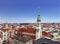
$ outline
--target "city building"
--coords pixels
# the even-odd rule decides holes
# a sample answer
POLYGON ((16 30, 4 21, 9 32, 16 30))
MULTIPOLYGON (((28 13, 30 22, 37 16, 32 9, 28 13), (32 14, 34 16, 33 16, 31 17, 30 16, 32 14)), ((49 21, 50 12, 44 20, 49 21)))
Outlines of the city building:
MULTIPOLYGON (((0 24, 0 44, 37 44, 38 41, 38 44, 41 44, 41 40, 42 42, 42 44, 44 43, 48 44, 47 43, 48 40, 49 42, 48 43, 50 43, 51 40, 51 42, 55 43, 55 40, 58 40, 59 42, 60 38, 60 25, 57 25, 53 23, 41 23, 40 13, 39 11, 37 18, 36 23, 11 23, 13 24, 9 23, 11 24, 7 23, 0 24), (43 41, 46 40, 45 42, 43 41)), ((58 41, 57 43, 59 43, 58 41)))

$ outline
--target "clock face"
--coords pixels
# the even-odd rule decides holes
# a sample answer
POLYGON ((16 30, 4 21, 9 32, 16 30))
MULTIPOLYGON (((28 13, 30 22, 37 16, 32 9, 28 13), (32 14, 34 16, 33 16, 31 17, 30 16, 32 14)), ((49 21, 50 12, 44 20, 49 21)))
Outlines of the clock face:
POLYGON ((39 29, 36 29, 36 32, 39 32, 39 29))

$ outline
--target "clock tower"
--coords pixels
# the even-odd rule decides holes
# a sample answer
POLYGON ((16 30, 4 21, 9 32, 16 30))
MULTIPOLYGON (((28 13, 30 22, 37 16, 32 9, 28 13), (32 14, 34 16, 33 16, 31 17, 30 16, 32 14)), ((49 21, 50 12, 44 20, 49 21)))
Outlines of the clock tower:
POLYGON ((36 29, 36 40, 41 38, 42 37, 42 33, 41 24, 40 14, 40 10, 38 13, 37 19, 37 23, 36 26, 37 24, 36 29))

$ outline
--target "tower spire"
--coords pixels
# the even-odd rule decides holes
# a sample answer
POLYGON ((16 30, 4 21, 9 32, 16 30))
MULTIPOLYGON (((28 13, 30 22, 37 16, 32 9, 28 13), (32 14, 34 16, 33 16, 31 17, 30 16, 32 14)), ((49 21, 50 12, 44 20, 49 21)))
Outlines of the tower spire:
POLYGON ((41 24, 40 13, 39 9, 38 11, 37 22, 36 33, 36 40, 41 38, 42 36, 41 24))
POLYGON ((40 22, 41 21, 40 16, 40 10, 38 10, 37 22, 40 22))
POLYGON ((7 20, 6 19, 5 28, 9 27, 8 26, 7 20))

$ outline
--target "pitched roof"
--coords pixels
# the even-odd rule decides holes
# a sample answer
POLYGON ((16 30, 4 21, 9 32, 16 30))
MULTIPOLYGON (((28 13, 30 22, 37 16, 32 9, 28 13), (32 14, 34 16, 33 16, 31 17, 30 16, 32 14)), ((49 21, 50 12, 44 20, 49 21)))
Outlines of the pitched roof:
POLYGON ((34 44, 60 44, 60 42, 56 41, 53 41, 49 39, 44 38, 40 38, 42 39, 39 39, 35 41, 34 40, 34 44))

